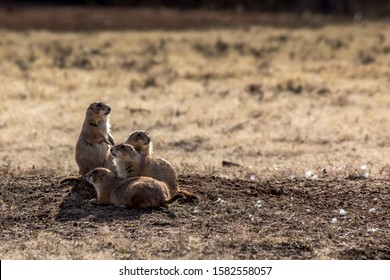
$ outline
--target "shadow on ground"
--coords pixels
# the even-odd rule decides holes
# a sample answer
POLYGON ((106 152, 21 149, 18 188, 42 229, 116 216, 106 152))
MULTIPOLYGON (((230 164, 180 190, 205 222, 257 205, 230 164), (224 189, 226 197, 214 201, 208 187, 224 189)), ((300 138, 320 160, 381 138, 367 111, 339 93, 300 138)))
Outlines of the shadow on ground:
POLYGON ((131 209, 125 207, 121 207, 102 205, 97 205, 91 202, 92 199, 96 198, 96 192, 93 186, 89 183, 85 181, 74 181, 72 182, 64 183, 72 188, 60 204, 58 214, 56 218, 57 221, 75 221, 86 218, 98 223, 107 222, 114 220, 138 220, 142 215, 151 213, 154 211, 161 211, 167 214, 168 217, 174 218, 175 215, 167 209, 162 208, 150 210, 150 209, 143 210, 131 209))

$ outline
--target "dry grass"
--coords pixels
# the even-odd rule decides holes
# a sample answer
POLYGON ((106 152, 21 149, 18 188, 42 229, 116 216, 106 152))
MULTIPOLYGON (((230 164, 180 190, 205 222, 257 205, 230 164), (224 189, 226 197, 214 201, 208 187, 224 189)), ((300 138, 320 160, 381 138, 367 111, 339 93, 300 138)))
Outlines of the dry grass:
POLYGON ((237 162, 259 176, 277 170, 301 174, 308 169, 323 168, 330 169, 350 165, 353 169, 368 164, 371 172, 378 174, 387 164, 389 139, 385 133, 389 118, 387 112, 390 101, 387 90, 389 86, 389 43, 386 37, 388 25, 384 23, 366 23, 342 26, 329 26, 318 29, 293 29, 253 27, 247 30, 221 30, 170 32, 105 32, 93 33, 1 32, 0 56, 1 60, 1 116, 0 157, 3 163, 15 168, 52 167, 62 175, 78 171, 72 155, 87 104, 96 99, 106 100, 113 108, 111 119, 115 141, 122 141, 133 129, 148 129, 155 140, 157 153, 171 160, 179 169, 200 172, 221 172, 221 160, 237 162))
MULTIPOLYGON (((181 175, 195 173, 256 181, 271 178, 319 178, 355 176, 359 178, 386 178, 389 174, 390 139, 388 133, 390 98, 390 47, 388 22, 363 22, 343 25, 330 25, 320 28, 278 28, 255 26, 243 29, 219 29, 203 31, 138 31, 75 33, 60 33, 41 31, 15 32, 0 30, 0 159, 3 188, 10 182, 3 176, 36 175, 60 178, 78 172, 74 157, 74 148, 84 117, 86 107, 93 100, 104 100, 112 106, 111 120, 114 139, 119 143, 134 129, 147 129, 153 138, 156 154, 170 160, 181 175), (224 167, 223 160, 240 165, 235 167, 224 167)), ((204 243, 202 232, 176 236, 173 228, 170 232, 171 241, 160 248, 160 256, 146 250, 146 245, 161 242, 158 232, 145 243, 137 244, 143 247, 135 252, 124 248, 128 243, 120 244, 127 236, 122 224, 114 239, 110 233, 110 225, 99 225, 94 234, 101 236, 105 245, 98 240, 63 238, 53 230, 39 230, 21 243, 18 239, 0 244, 0 251, 7 258, 164 258, 169 250, 182 247, 181 253, 172 254, 179 258, 235 258, 237 252, 227 250, 216 256, 207 251, 207 247, 217 247, 230 238, 232 244, 239 243, 234 236, 253 238, 253 228, 244 221, 240 226, 241 233, 234 229, 232 236, 225 234, 204 243)), ((316 248, 318 254, 308 247, 308 256, 316 258, 341 257, 329 253, 329 244, 316 248)), ((276 243, 285 244, 286 235, 280 234, 276 243)), ((189 209, 179 207, 179 211, 194 211, 193 207, 189 209)), ((243 259, 251 255, 244 249, 243 259)), ((263 230, 273 232, 272 225, 263 230)), ((181 213, 183 219, 190 218, 181 213)), ((157 212, 155 219, 161 218, 157 212)))

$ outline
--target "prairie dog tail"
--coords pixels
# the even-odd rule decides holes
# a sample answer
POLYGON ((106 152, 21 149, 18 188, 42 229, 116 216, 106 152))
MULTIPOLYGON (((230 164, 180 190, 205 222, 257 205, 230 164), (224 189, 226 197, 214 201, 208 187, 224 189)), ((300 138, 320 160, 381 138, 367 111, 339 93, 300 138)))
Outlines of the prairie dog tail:
POLYGON ((181 189, 179 189, 178 192, 178 194, 180 194, 187 198, 192 200, 196 200, 199 201, 199 197, 196 195, 185 190, 181 189))
POLYGON ((164 207, 168 207, 169 204, 171 204, 177 200, 184 197, 182 194, 178 193, 176 194, 169 199, 164 201, 163 205, 164 207))
POLYGON ((83 181, 83 177, 79 176, 81 177, 68 177, 63 179, 58 183, 62 184, 64 183, 76 181, 79 182, 83 181))

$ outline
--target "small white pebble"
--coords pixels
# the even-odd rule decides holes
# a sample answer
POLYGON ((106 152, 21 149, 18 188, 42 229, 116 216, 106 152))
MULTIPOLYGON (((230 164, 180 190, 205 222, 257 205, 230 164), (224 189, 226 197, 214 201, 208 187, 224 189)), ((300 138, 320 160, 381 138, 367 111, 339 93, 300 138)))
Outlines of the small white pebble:
POLYGON ((342 208, 339 210, 339 214, 343 216, 344 215, 346 215, 346 211, 342 208))
POLYGON ((260 208, 262 207, 262 201, 260 200, 258 200, 255 205, 255 207, 260 208))
POLYGON ((331 223, 333 223, 333 224, 337 222, 337 218, 335 217, 331 219, 331 223))
POLYGON ((199 208, 197 207, 195 207, 193 211, 193 213, 195 213, 196 214, 201 212, 199 208))
POLYGON ((251 175, 250 177, 250 181, 255 181, 256 180, 256 176, 255 175, 251 175))
POLYGON ((315 180, 318 179, 318 175, 315 175, 313 171, 311 170, 309 170, 305 172, 305 175, 307 179, 315 180))
POLYGON ((373 212, 376 212, 376 208, 372 208, 367 211, 371 213, 373 212))
POLYGON ((311 170, 309 170, 305 172, 306 179, 307 178, 309 178, 313 176, 313 171, 311 170))
POLYGON ((378 228, 369 228, 367 231, 370 233, 374 233, 380 229, 378 228))

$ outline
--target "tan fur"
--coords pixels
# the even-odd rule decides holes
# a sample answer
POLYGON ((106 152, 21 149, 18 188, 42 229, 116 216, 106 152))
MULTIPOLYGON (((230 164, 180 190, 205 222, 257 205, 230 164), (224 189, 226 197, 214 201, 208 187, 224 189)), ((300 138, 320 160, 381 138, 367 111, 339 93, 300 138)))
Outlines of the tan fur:
POLYGON ((87 173, 86 178, 95 187, 97 194, 96 202, 99 204, 104 204, 120 206, 124 206, 141 209, 147 208, 166 207, 183 196, 178 194, 169 199, 170 195, 169 190, 165 183, 156 180, 148 177, 119 178, 119 177, 109 170, 105 168, 97 168, 87 173))
POLYGON ((85 118, 80 135, 77 142, 75 155, 76 161, 79 167, 79 172, 82 177, 85 178, 86 173, 95 168, 100 167, 105 167, 115 172, 116 170, 113 159, 109 151, 110 147, 111 146, 115 145, 114 141, 110 133, 109 115, 112 109, 106 104, 99 101, 95 101, 90 104, 87 109, 85 118))
POLYGON ((125 141, 124 143, 131 145, 135 148, 135 150, 144 155, 148 156, 152 156, 153 152, 153 143, 150 136, 148 132, 143 130, 136 130, 131 133, 125 141))
POLYGON ((172 196, 173 194, 180 193, 184 195, 184 196, 198 199, 197 197, 189 192, 179 189, 177 182, 177 175, 172 165, 165 159, 158 157, 146 156, 136 151, 133 146, 126 144, 118 144, 110 149, 111 153, 115 158, 118 176, 124 178, 128 177, 143 176, 150 177, 163 182, 167 185, 172 196))

